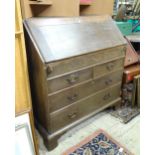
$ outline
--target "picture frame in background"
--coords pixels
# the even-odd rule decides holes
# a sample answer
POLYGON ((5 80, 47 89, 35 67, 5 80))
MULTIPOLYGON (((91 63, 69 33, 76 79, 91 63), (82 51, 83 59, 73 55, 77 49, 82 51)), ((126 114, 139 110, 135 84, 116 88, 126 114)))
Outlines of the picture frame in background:
POLYGON ((33 143, 32 137, 30 133, 30 131, 28 125, 29 124, 24 123, 26 124, 17 125, 15 128, 15 154, 18 155, 26 155, 24 154, 31 155, 35 155, 35 151, 33 143))

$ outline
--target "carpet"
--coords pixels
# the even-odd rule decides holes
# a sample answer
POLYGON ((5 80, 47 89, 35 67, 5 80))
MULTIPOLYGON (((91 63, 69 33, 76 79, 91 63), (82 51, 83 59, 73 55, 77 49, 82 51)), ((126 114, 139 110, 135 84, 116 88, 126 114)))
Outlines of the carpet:
POLYGON ((86 138, 78 144, 72 147, 65 151, 62 155, 133 155, 132 153, 120 144, 115 140, 106 132, 100 129, 94 133, 86 138))
POLYGON ((115 117, 120 119, 120 123, 121 122, 126 124, 127 123, 138 115, 140 114, 140 109, 136 107, 133 107, 133 108, 129 106, 125 106, 127 107, 121 107, 115 110, 111 111, 111 115, 115 117))

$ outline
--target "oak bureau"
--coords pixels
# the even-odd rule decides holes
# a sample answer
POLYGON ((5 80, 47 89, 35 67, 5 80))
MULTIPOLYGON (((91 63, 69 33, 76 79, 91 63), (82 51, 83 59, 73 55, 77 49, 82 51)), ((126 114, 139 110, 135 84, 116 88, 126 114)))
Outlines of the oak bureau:
POLYGON ((46 147, 50 150, 57 146, 57 139, 65 132, 69 129, 99 112, 108 107, 119 103, 121 99, 120 96, 120 92, 122 77, 126 47, 126 42, 110 16, 85 16, 87 17, 61 18, 30 18, 25 20, 24 24, 26 32, 26 43, 29 66, 29 71, 31 83, 31 87, 34 113, 35 113, 36 125, 39 131, 43 136, 46 147))

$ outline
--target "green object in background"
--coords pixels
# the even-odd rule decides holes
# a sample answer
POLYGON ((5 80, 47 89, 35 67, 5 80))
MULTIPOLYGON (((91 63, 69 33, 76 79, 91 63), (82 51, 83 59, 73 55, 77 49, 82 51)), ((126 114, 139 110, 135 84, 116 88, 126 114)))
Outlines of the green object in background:
POLYGON ((130 22, 120 22, 116 21, 116 23, 119 29, 122 33, 124 36, 129 35, 132 33, 132 23, 130 22))
MULTIPOLYGON (((138 20, 130 19, 126 22, 131 23, 132 23, 132 26, 136 25, 138 22, 138 20)), ((140 25, 138 26, 137 27, 134 31, 135 32, 139 32, 140 30, 140 25)))

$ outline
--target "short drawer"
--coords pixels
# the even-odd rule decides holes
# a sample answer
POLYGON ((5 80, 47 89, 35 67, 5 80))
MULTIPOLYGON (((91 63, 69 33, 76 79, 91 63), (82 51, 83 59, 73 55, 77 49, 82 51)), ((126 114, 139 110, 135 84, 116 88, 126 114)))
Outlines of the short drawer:
POLYGON ((69 72, 73 72, 73 71, 82 69, 88 66, 92 66, 103 62, 107 62, 112 60, 113 59, 121 57, 125 57, 125 53, 124 46, 119 46, 121 47, 117 47, 100 51, 98 51, 91 53, 80 56, 79 56, 72 58, 67 59, 56 62, 55 62, 48 64, 47 65, 46 69, 47 73, 47 77, 53 77, 68 73, 69 72))
POLYGON ((77 101, 98 91, 102 89, 104 89, 118 82, 121 82, 122 78, 123 70, 121 69, 116 71, 99 78, 100 79, 91 80, 83 84, 79 84, 79 85, 62 91, 55 94, 50 95, 49 98, 49 102, 50 112, 53 112, 60 109, 77 101))
POLYGON ((107 105, 107 104, 116 99, 120 96, 120 91, 121 83, 119 83, 107 89, 103 90, 100 91, 84 99, 79 101, 80 102, 75 102, 75 103, 61 110, 54 113, 51 113, 50 116, 51 132, 57 131, 57 130, 62 128, 83 117, 100 108, 107 105))
POLYGON ((70 74, 57 78, 53 79, 49 79, 47 80, 48 84, 48 91, 49 93, 53 93, 54 92, 65 88, 70 87, 81 82, 82 82, 93 79, 98 78, 104 75, 114 71, 121 68, 123 69, 124 59, 123 57, 122 59, 118 59, 114 61, 109 62, 104 64, 98 65, 94 67, 86 69, 76 72, 70 74))
POLYGON ((93 69, 91 68, 77 72, 67 75, 63 76, 62 77, 50 80, 48 80, 48 92, 51 93, 62 89, 68 87, 70 87, 83 81, 92 79, 93 77, 93 69))
POLYGON ((120 68, 124 69, 122 68, 124 68, 124 58, 120 59, 118 59, 107 63, 95 66, 93 72, 93 77, 96 78, 104 75, 105 74, 109 73, 107 72, 112 72, 120 68))

